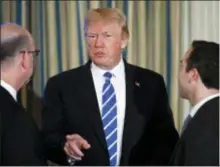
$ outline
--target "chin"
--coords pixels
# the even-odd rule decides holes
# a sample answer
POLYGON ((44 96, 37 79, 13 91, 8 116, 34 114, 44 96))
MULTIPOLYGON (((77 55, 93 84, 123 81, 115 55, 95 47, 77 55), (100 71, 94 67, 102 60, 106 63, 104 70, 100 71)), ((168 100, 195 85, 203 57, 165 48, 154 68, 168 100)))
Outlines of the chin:
POLYGON ((108 66, 109 64, 110 63, 102 60, 95 60, 94 63, 98 66, 108 66))

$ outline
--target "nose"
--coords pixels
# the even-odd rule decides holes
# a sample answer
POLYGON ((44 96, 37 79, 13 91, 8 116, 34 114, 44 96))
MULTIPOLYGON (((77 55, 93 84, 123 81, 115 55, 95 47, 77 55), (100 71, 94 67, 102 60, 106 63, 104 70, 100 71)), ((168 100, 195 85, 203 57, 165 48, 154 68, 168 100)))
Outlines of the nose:
POLYGON ((103 37, 99 35, 96 39, 95 43, 95 47, 103 47, 104 45, 104 41, 103 37))

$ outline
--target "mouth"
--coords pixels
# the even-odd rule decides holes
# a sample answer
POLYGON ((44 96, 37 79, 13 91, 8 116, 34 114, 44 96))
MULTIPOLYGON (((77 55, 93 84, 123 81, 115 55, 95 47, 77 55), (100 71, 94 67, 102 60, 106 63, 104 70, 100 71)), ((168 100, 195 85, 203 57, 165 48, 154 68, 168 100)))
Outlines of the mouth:
POLYGON ((105 53, 103 52, 95 52, 94 56, 95 55, 97 57, 104 57, 105 53))

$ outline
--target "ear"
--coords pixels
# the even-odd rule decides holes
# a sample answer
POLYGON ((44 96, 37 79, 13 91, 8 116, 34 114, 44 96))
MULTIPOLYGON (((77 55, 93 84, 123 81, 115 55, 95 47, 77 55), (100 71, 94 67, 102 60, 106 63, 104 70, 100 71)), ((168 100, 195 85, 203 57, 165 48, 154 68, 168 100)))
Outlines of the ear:
POLYGON ((127 46, 128 42, 128 38, 124 38, 123 40, 122 38, 121 49, 123 49, 127 46))
POLYGON ((199 74, 197 70, 197 69, 194 68, 193 71, 192 78, 195 82, 196 81, 199 79, 199 74))
POLYGON ((189 73, 189 83, 196 82, 197 82, 197 81, 199 78, 199 74, 197 70, 198 69, 193 68, 195 69, 192 69, 189 73))
POLYGON ((26 70, 28 67, 28 59, 27 58, 28 54, 26 53, 22 53, 24 54, 20 54, 19 63, 21 67, 22 71, 26 71, 26 70))

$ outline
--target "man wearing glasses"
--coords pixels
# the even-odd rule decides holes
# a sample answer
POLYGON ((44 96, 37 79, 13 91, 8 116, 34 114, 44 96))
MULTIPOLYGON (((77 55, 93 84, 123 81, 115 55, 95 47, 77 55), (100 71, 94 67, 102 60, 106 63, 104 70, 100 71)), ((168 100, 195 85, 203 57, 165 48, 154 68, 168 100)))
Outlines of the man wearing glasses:
POLYGON ((27 83, 32 75, 34 66, 34 58, 40 52, 37 50, 35 50, 35 46, 34 41, 31 34, 24 28, 20 26, 15 24, 9 23, 1 26, 0 64, 1 71, 0 78, 1 83, 0 84, 0 125, 1 129, 0 144, 0 165, 6 166, 7 165, 17 165, 21 166, 26 165, 45 165, 42 146, 41 144, 39 131, 37 126, 29 112, 25 112, 25 110, 17 101, 17 92, 21 87, 27 83))

